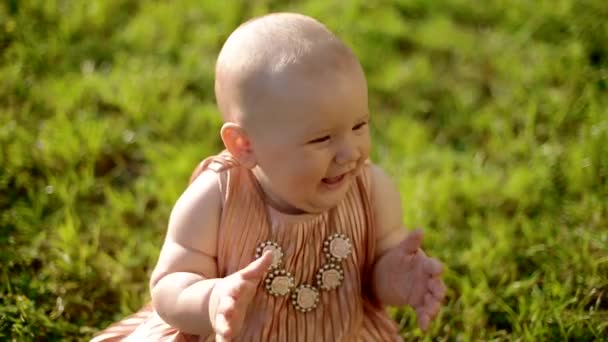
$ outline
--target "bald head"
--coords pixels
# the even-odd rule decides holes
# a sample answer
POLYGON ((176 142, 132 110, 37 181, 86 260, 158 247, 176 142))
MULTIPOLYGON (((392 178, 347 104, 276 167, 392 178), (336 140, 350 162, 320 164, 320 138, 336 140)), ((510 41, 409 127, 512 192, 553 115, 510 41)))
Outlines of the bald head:
POLYGON ((331 83, 331 79, 346 73, 357 74, 357 78, 364 78, 359 62, 349 48, 322 24, 312 18, 303 15, 290 13, 279 13, 256 18, 245 23, 235 30, 226 41, 217 60, 215 89, 218 105, 225 122, 234 122, 247 127, 257 120, 259 115, 268 112, 274 101, 285 100, 285 97, 303 91, 302 85, 314 83, 331 83))

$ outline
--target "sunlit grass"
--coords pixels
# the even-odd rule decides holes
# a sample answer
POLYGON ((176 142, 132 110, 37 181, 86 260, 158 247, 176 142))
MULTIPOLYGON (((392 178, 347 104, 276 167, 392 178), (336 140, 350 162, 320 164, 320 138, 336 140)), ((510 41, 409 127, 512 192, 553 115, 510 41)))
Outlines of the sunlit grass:
POLYGON ((201 158, 221 150, 218 129, 221 123, 213 98, 213 69, 216 56, 227 34, 248 17, 273 11, 296 10, 317 17, 337 33, 357 52, 368 75, 374 137, 373 159, 395 177, 402 193, 406 226, 425 228, 427 253, 444 260, 449 294, 441 315, 426 336, 417 329, 410 309, 391 311, 407 339, 446 340, 603 340, 608 334, 608 44, 608 7, 604 1, 493 1, 486 3, 459 0, 378 2, 374 1, 229 2, 193 1, 149 2, 113 0, 78 2, 3 2, 0 6, 0 334, 0 339, 41 340, 86 339, 99 329, 139 308, 149 298, 147 280, 159 251, 171 206, 186 184, 191 170, 201 158))

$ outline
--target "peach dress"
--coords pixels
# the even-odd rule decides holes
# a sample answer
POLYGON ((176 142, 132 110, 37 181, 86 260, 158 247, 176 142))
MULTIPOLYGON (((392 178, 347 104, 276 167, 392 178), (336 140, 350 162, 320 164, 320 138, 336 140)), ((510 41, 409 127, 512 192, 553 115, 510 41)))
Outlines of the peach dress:
MULTIPOLYGON (((350 255, 340 262, 344 272, 342 285, 330 291, 321 290, 317 307, 308 312, 299 312, 293 305, 290 296, 272 296, 266 290, 262 281, 247 315, 238 341, 400 341, 396 325, 388 316, 383 307, 374 301, 370 290, 371 270, 374 257, 376 231, 369 199, 369 169, 365 167, 339 205, 333 209, 320 214, 289 215, 278 211, 265 203, 263 193, 251 171, 240 166, 228 153, 224 152, 200 163, 192 178, 209 168, 219 174, 221 191, 224 198, 218 239, 217 260, 219 277, 224 277, 241 269, 254 260, 257 247, 264 241, 275 241, 283 250, 283 268, 292 274, 296 284, 315 284, 317 272, 326 262, 322 244, 329 236, 338 233, 349 237, 352 247, 350 255)), ((134 315, 114 324, 98 334, 92 341, 116 341, 120 340, 155 341, 212 341, 214 336, 193 336, 178 331, 167 324, 148 305, 134 315)))

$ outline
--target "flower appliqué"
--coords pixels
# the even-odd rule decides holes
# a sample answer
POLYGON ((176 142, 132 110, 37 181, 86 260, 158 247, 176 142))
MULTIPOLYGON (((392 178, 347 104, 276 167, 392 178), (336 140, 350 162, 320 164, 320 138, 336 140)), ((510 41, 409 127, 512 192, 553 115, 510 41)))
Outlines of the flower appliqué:
POLYGON ((301 284, 297 285, 295 280, 291 273, 283 268, 283 261, 284 253, 281 247, 275 241, 266 241, 261 243, 256 249, 256 258, 260 257, 268 250, 272 252, 273 260, 271 267, 264 280, 264 287, 269 294, 277 297, 291 295, 291 302, 295 309, 303 313, 309 312, 316 308, 320 299, 320 295, 321 291, 331 291, 341 286, 344 279, 344 271, 340 263, 346 259, 352 252, 352 245, 349 238, 343 234, 338 233, 330 236, 323 243, 322 252, 326 259, 326 263, 320 267, 316 274, 314 284, 301 284))

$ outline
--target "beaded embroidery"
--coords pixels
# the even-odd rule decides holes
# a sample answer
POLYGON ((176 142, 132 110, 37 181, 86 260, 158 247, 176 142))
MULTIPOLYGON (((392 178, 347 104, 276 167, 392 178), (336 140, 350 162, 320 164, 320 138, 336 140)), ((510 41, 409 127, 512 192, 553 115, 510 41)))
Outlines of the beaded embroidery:
POLYGON ((261 257, 265 251, 270 250, 273 255, 273 261, 271 267, 264 280, 264 286, 268 293, 274 296, 285 296, 291 293, 291 302, 297 310, 304 313, 312 310, 316 308, 320 297, 320 291, 330 291, 337 288, 341 285, 344 278, 344 272, 342 267, 339 263, 347 258, 352 251, 352 246, 350 240, 346 235, 337 233, 332 235, 323 242, 323 253, 328 261, 316 271, 316 285, 306 284, 296 285, 294 277, 286 270, 282 266, 284 253, 281 248, 276 242, 270 241, 263 242, 256 248, 256 258, 261 257))

